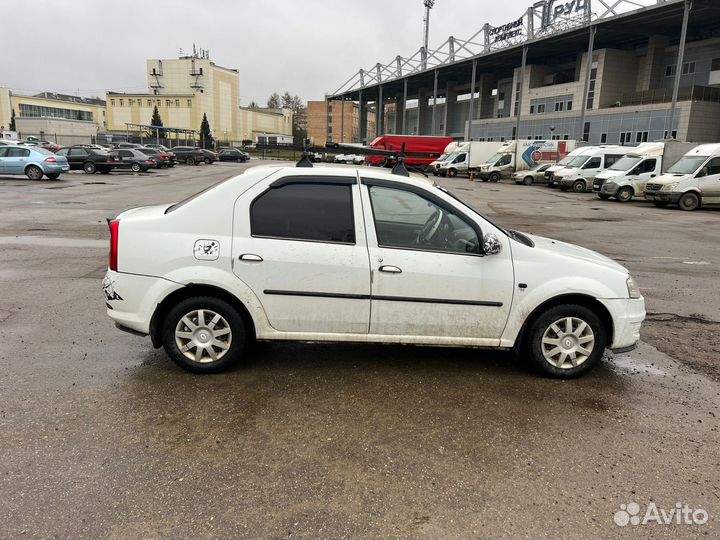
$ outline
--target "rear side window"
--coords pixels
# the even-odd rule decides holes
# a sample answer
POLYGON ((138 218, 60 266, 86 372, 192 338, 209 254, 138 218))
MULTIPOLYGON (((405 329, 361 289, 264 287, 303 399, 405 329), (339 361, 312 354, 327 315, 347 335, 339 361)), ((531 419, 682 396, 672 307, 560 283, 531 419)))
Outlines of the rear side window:
POLYGON ((22 148, 10 147, 7 152, 6 157, 26 157, 30 155, 30 150, 25 148, 22 148))
POLYGON ((253 236, 324 242, 355 244, 355 236, 351 185, 341 185, 322 183, 291 183, 272 188, 261 195, 254 201, 250 209, 251 231, 253 236))

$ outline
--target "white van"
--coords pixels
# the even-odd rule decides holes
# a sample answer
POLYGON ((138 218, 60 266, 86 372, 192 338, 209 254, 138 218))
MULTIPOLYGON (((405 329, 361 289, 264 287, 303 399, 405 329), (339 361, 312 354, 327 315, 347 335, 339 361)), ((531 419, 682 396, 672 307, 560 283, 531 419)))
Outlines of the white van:
POLYGON ((687 153, 669 169, 667 173, 647 183, 645 191, 645 199, 653 202, 656 206, 664 207, 670 204, 677 204, 682 210, 695 210, 702 206, 715 205, 720 205, 720 144, 704 144, 696 147, 687 153))
POLYGON ((474 169, 483 164, 503 146, 502 142, 471 141, 469 142, 461 143, 454 152, 445 159, 439 166, 438 174, 442 176, 456 177, 459 173, 467 174, 469 169, 474 169))
POLYGON ((697 145, 675 141, 657 142, 644 143, 631 150, 622 158, 596 176, 593 183, 593 191, 597 193, 600 198, 606 200, 614 197, 621 202, 627 202, 634 196, 642 196, 648 181, 662 174, 684 154, 697 145))
POLYGON ((458 149, 459 143, 455 142, 450 142, 446 147, 441 155, 437 159, 429 164, 428 167, 433 174, 433 175, 437 176, 440 168, 443 163, 458 149))
POLYGON ((566 191, 570 189, 576 192, 583 192, 591 188, 595 176, 606 168, 613 164, 625 155, 627 148, 615 145, 586 147, 584 152, 575 157, 568 166, 554 174, 554 178, 561 190, 566 191))
POLYGON ((553 183, 554 174, 563 169, 571 163, 573 159, 587 151, 588 146, 583 146, 575 149, 570 152, 556 164, 550 166, 545 172, 545 180, 548 185, 555 188, 558 185, 553 183))

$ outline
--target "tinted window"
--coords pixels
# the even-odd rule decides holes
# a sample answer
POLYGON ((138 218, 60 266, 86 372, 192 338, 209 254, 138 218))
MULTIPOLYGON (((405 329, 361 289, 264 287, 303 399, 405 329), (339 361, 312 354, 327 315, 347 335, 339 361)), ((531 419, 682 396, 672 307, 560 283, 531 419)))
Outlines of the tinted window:
POLYGON ((710 160, 706 166, 707 170, 707 175, 715 175, 720 174, 720 158, 712 158, 714 159, 710 160))
POLYGON ((87 151, 85 149, 81 148, 71 148, 69 154, 71 156, 87 156, 89 155, 87 151))
POLYGON ((304 184, 289 184, 271 189, 263 194, 254 201, 251 208, 251 228, 253 236, 259 236, 328 242, 355 243, 354 224, 351 185, 316 184, 306 183, 304 184))
POLYGON ((601 158, 599 157, 592 157, 583 167, 583 169, 590 169, 599 168, 601 164, 601 158))
POLYGON ((9 146, 0 146, 0 157, 6 157, 9 149, 9 146))
POLYGON ((9 147, 7 152, 6 157, 26 157, 30 155, 30 150, 26 148, 9 147))
POLYGON ((119 155, 125 157, 133 157, 133 153, 131 151, 127 150, 119 150, 119 155))
POLYGON ((378 244, 379 246, 461 253, 479 253, 479 240, 474 228, 464 220, 443 206, 439 206, 418 194, 406 190, 374 186, 370 186, 370 195, 378 244))
POLYGON ((641 174, 646 173, 650 173, 655 171, 656 163, 656 159, 647 159, 641 163, 638 167, 639 169, 638 173, 641 174))
POLYGON ((69 152, 69 149, 65 148, 64 148, 60 150, 55 153, 60 156, 67 156, 69 152))

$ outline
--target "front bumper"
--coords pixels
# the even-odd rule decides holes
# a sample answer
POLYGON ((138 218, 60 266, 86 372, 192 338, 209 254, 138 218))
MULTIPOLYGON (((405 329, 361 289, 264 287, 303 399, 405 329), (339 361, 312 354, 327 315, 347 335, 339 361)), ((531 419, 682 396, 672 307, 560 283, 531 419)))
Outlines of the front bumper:
POLYGON ((644 298, 637 299, 601 299, 600 301, 608 310, 613 320, 613 339, 608 348, 615 352, 619 352, 625 350, 630 350, 636 346, 640 339, 640 329, 646 315, 644 298))
POLYGON ((609 183, 605 182, 607 183, 602 184, 601 188, 597 190, 593 189, 593 191, 596 191, 600 193, 607 196, 614 197, 619 189, 619 184, 609 183))
POLYGON ((652 191, 647 191, 647 189, 644 193, 645 199, 649 201, 655 202, 655 201, 659 202, 677 204, 683 193, 672 192, 652 191))

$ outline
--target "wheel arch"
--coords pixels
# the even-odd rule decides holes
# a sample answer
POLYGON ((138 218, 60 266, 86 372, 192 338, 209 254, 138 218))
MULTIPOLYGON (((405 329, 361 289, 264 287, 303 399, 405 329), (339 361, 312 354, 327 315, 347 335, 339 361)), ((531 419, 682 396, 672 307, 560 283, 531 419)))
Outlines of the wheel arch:
POLYGON ((560 305, 569 304, 574 304, 583 306, 591 310, 599 316, 605 327, 607 334, 606 338, 608 344, 612 343, 614 338, 614 322, 612 317, 606 306, 594 297, 585 294, 575 293, 569 293, 556 296, 548 299, 541 303, 533 309, 523 323, 517 335, 515 342, 515 348, 522 346, 525 336, 525 332, 540 315, 549 309, 560 305))
POLYGON ((246 325, 250 339, 254 340, 256 335, 256 330, 254 321, 249 311, 243 302, 236 296, 224 289, 213 285, 191 283, 172 292, 163 299, 156 307, 150 321, 149 331, 152 343, 155 348, 159 348, 162 344, 162 323, 169 309, 175 304, 185 299, 197 296, 209 296, 223 300, 227 302, 235 308, 241 316, 246 325))

